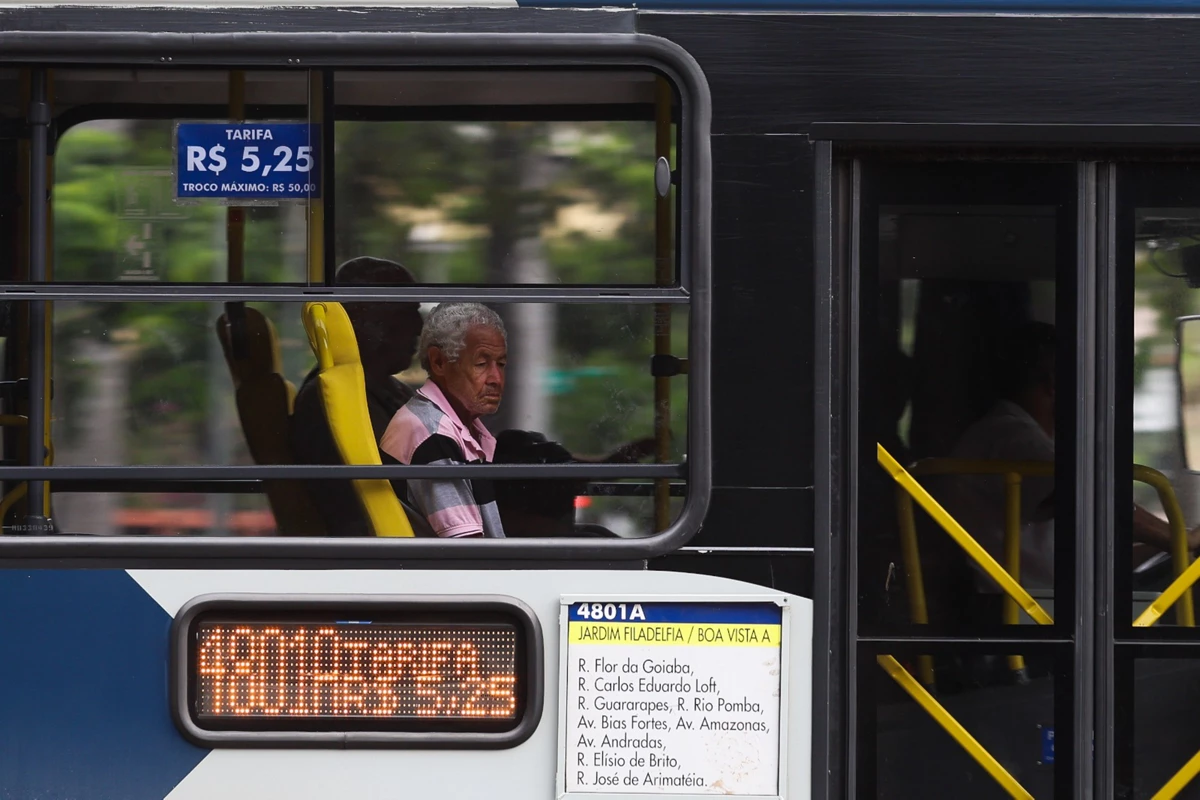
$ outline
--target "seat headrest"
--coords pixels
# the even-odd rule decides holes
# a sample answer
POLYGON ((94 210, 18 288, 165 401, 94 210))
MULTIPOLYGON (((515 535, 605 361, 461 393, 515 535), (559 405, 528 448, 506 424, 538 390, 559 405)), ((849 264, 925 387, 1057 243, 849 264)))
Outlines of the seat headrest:
POLYGON ((342 365, 359 363, 360 358, 355 331, 342 304, 335 302, 313 302, 305 304, 303 312, 303 321, 310 344, 317 357, 319 367, 323 370, 342 365))

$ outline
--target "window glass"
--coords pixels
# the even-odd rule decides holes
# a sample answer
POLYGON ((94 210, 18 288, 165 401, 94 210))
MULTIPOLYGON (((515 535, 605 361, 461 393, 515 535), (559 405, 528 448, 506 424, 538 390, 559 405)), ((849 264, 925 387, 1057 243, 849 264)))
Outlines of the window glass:
POLYGON ((999 629, 1007 617, 1002 589, 915 500, 900 506, 901 490, 879 461, 879 447, 914 476, 929 495, 1055 618, 1056 595, 1072 584, 1072 524, 1071 461, 1057 456, 1071 452, 1073 329, 1061 281, 1074 268, 1073 191, 1069 167, 936 163, 900 163, 865 167, 862 180, 863 345, 860 378, 859 586, 864 625, 889 630, 914 624, 952 631, 999 629), (1019 526, 1011 537, 1006 509, 1009 495, 1020 503, 1019 526), (1004 550, 1009 537, 1020 547, 1017 560, 1004 550))
MULTIPOLYGON (((329 434, 325 396, 315 380, 318 358, 303 319, 304 301, 321 299, 313 284, 373 294, 377 287, 569 284, 598 287, 594 300, 490 303, 508 337, 503 402, 480 418, 478 454, 449 421, 434 428, 457 449, 437 457, 379 443, 417 391, 450 421, 469 415, 467 389, 434 388, 436 370, 414 355, 420 334, 443 305, 436 295, 421 303, 382 298, 341 303, 348 327, 325 305, 332 364, 361 363, 370 430, 358 459, 420 464, 483 459, 503 464, 671 464, 687 460, 689 306, 616 301, 603 285, 677 285, 673 189, 660 199, 655 180, 658 154, 675 163, 671 116, 655 122, 656 101, 670 100, 652 73, 293 72, 289 71, 56 70, 52 103, 58 124, 51 187, 51 275, 60 284, 133 287, 147 299, 60 299, 48 307, 49 459, 54 465, 189 467, 342 463, 348 456, 329 434), (153 293, 181 283, 214 286, 280 284, 296 299, 265 302, 165 301, 153 293), (313 183, 296 191, 275 189, 275 174, 296 175, 302 162, 313 183), (225 183, 232 166, 259 171, 237 184, 225 183), (656 387, 651 357, 674 375, 656 387)), ((51 481, 50 515, 58 532, 139 535, 364 535, 397 533, 374 528, 349 480, 240 480, 101 484, 51 481)), ((680 512, 686 494, 682 474, 656 478, 459 481, 485 515, 492 495, 508 536, 586 535, 640 537, 662 529, 680 512)), ((0 413, 24 414, 32 347, 26 302, 11 302, 1 309, 5 351, 0 413)), ((418 534, 444 510, 402 479, 392 484, 418 534)), ((8 483, 0 503, 4 526, 16 531, 27 513, 20 483, 8 483)), ((3 430, 4 453, 16 464, 30 459, 22 420, 3 430)), ((474 340, 459 338, 437 345, 449 364, 466 364, 474 340)), ((1 162, 18 164, 16 148, 1 162)))
MULTIPOLYGON (((55 303, 53 437, 57 465, 254 465, 244 398, 237 393, 218 331, 218 321, 229 317, 221 305, 198 303, 95 303, 61 302, 55 303)), ((648 365, 653 351, 653 309, 650 305, 510 304, 499 306, 508 332, 509 360, 504 398, 498 413, 483 420, 492 433, 510 432, 498 457, 514 463, 549 463, 533 437, 558 443, 574 459, 598 462, 635 463, 654 457, 654 388, 648 365)), ((615 525, 627 536, 651 533, 652 500, 639 492, 638 482, 624 481, 579 490, 577 521, 615 525)), ((270 322, 280 357, 280 378, 302 389, 316 365, 302 326, 299 303, 248 304, 248 311, 270 322)), ((209 508, 214 498, 130 494, 105 502, 112 507, 105 528, 159 530, 150 524, 121 523, 128 509, 209 508)), ((687 396, 684 383, 674 382, 670 402, 670 461, 686 457, 687 396)), ((68 494, 59 516, 65 529, 83 530, 98 521, 92 506, 68 494), (77 521, 69 508, 88 508, 77 521)), ((396 376, 408 391, 423 386, 429 377, 416 361, 396 376)), ((682 307, 673 316, 674 345, 685 352, 687 315, 682 307)), ((239 495, 225 505, 232 511, 262 509, 261 497, 239 495)), ((292 419, 293 435, 302 439, 305 431, 292 419)), ((202 527, 193 520, 180 528, 190 530, 202 527)))
POLYGON ((364 254, 388 255, 411 267, 423 283, 598 284, 655 284, 654 121, 558 122, 389 122, 347 121, 338 123, 337 250, 339 262, 364 254))
MULTIPOLYGON (((433 73, 418 80, 393 73, 341 72, 330 90, 336 98, 332 189, 311 214, 307 202, 244 202, 244 281, 251 283, 304 283, 314 226, 328 213, 332 218, 335 263, 366 255, 400 261, 420 283, 565 284, 673 284, 677 280, 673 260, 674 225, 668 222, 657 251, 655 228, 655 76, 651 73, 573 74, 545 77, 433 73), (476 103, 488 98, 493 118, 453 119, 465 110, 455 100, 476 103), (665 280, 655 274, 659 252, 669 266, 665 280)), ((311 121, 319 128, 320 103, 309 104, 311 90, 303 76, 253 72, 117 72, 65 71, 56 84, 65 87, 56 105, 70 124, 57 143, 55 187, 55 279, 62 281, 225 281, 225 207, 175 198, 176 124, 236 119, 238 107, 249 122, 311 121), (138 104, 155 113, 170 107, 173 118, 94 119, 112 104, 138 104), (236 76, 243 76, 242 105, 234 101, 236 76), (192 102, 159 106, 174 94, 192 102)), ((224 185, 238 178, 245 163, 271 167, 293 168, 270 155, 266 144, 231 165, 234 148, 223 150, 224 165, 205 156, 203 178, 224 185)), ((662 153, 673 165, 675 126, 662 153)))
MULTIPOLYGON (((56 465, 254 465, 245 414, 218 333, 218 321, 229 318, 223 305, 198 303, 111 303, 59 302, 54 305, 54 394, 52 426, 56 465)), ((653 347, 654 307, 647 305, 509 304, 498 306, 508 331, 509 358, 504 399, 498 414, 483 419, 493 434, 525 432, 559 444, 572 459, 630 464, 654 458, 654 381, 648 369, 653 347)), ((123 494, 112 496, 67 493, 55 496, 55 514, 64 531, 83 531, 97 526, 116 532, 193 532, 266 533, 261 495, 123 494), (212 508, 253 517, 219 526, 212 508), (187 519, 165 520, 148 513, 187 508, 187 519)), ((653 499, 645 494, 646 481, 608 481, 589 489, 585 483, 571 498, 577 522, 601 525, 625 537, 652 533, 653 499)), ((269 321, 276 337, 282 379, 302 389, 316 364, 302 326, 299 303, 248 304, 248 312, 269 321)), ((685 384, 675 380, 670 396, 670 461, 686 457, 687 399, 685 384)), ((518 439, 496 456, 515 463, 547 463, 532 440, 518 439)), ((682 306, 672 316, 673 346, 686 353, 688 315, 682 306)), ((421 387, 429 377, 416 361, 396 375, 408 390, 421 387)), ((512 482, 512 493, 541 490, 540 482, 512 482)), ((679 512, 681 497, 673 503, 672 518, 679 512)))
MULTIPOLYGON (((91 303, 59 301, 55 304, 54 369, 57 380, 54 404, 55 457, 62 463, 109 465, 253 464, 238 418, 233 381, 218 334, 218 320, 228 316, 223 305, 199 303, 91 303), (95 436, 102 430, 104 444, 95 436)), ((653 309, 651 305, 507 304, 497 306, 507 329, 509 358, 503 400, 498 412, 485 418, 487 426, 495 432, 513 429, 539 431, 580 457, 601 458, 632 442, 653 437, 654 382, 648 367, 653 350, 653 309)), ((279 348, 282 378, 300 388, 317 365, 301 323, 299 303, 251 303, 246 308, 269 321, 279 348)), ((685 384, 676 382, 670 400, 671 458, 677 461, 686 455, 687 394, 685 384)), ((429 376, 415 360, 396 376, 409 388, 420 388, 429 376)), ((686 350, 686 309, 674 313, 674 345, 686 350)), ((395 304, 383 303, 384 314, 395 304)))

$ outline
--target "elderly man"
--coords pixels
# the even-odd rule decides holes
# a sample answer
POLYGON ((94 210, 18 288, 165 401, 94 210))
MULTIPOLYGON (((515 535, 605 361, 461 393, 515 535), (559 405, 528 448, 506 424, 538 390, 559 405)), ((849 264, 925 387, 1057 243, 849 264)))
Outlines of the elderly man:
MULTIPOLYGON (((381 450, 407 465, 483 463, 493 460, 497 442, 479 418, 497 412, 504 392, 508 344, 504 324, 497 314, 483 305, 471 303, 440 304, 427 316, 418 346, 418 356, 430 380, 396 413, 380 441, 381 450)), ((503 528, 490 481, 460 479, 408 480, 408 500, 423 514, 437 536, 449 538, 476 536, 504 538, 503 528)))
MULTIPOLYGON (((392 376, 409 368, 422 323, 417 303, 360 302, 344 304, 355 332, 364 373, 369 415, 378 442, 394 415, 413 395, 412 389, 392 376)), ((291 426, 291 447, 296 463, 330 465, 342 464, 326 418, 314 370, 306 379, 296 396, 291 426)), ((312 497, 330 535, 369 536, 372 530, 350 481, 324 480, 309 483, 312 497)), ((336 281, 338 285, 399 285, 414 283, 413 275, 398 263, 377 258, 358 257, 345 263, 337 270, 336 281)), ((402 481, 392 481, 393 487, 402 498, 406 489, 402 481)))

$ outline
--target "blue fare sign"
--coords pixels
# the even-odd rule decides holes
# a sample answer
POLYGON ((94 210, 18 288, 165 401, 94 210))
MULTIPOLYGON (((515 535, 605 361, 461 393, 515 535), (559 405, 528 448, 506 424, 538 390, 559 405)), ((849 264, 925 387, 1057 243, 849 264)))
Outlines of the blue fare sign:
POLYGON ((303 122, 259 122, 255 123, 198 122, 177 124, 175 130, 176 165, 176 199, 181 200, 269 201, 306 199, 320 196, 319 126, 303 122))

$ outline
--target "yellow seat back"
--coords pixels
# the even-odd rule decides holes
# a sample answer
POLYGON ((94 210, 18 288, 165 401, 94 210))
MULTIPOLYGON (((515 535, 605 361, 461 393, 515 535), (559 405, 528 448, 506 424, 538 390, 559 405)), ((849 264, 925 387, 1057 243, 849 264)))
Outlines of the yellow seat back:
MULTIPOLYGON (((217 322, 217 333, 234 382, 236 405, 244 437, 255 463, 262 465, 293 464, 289 441, 289 422, 296 393, 294 386, 283 377, 277 335, 271 322, 255 309, 242 307, 238 312, 241 316, 238 347, 234 346, 234 333, 229 315, 221 315, 217 322)), ((264 489, 280 534, 290 535, 320 535, 324 533, 320 517, 300 481, 264 481, 264 489)))
MULTIPOLYGON (((317 379, 326 415, 334 441, 344 463, 350 465, 382 465, 368 409, 364 375, 354 330, 341 304, 332 302, 306 303, 303 309, 303 322, 318 363, 317 379)), ((353 480, 354 488, 377 536, 410 537, 414 534, 408 518, 389 481, 384 479, 353 480)))

